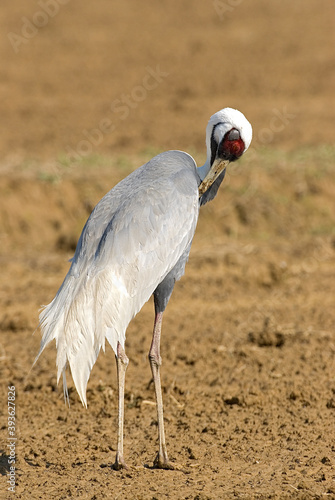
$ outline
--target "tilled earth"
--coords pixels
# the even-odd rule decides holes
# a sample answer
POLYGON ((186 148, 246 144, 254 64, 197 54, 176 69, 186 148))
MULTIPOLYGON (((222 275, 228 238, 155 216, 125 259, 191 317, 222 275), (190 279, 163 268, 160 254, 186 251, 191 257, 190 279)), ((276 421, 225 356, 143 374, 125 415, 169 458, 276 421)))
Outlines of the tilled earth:
POLYGON ((314 0, 291 2, 179 2, 113 3, 102 0, 85 4, 53 1, 54 10, 43 27, 28 24, 42 22, 40 2, 5 2, 0 17, 4 35, 1 51, 0 87, 2 117, 0 190, 1 254, 0 322, 1 438, 1 497, 28 499, 106 498, 135 499, 185 498, 201 500, 219 498, 335 498, 335 408, 334 277, 335 249, 334 216, 334 125, 333 2, 325 1, 321 6, 314 0), (38 309, 52 299, 67 271, 79 234, 92 208, 115 183, 158 151, 170 148, 185 149, 202 163, 205 126, 210 114, 227 105, 240 108, 254 125, 254 146, 239 163, 231 167, 215 201, 203 207, 185 276, 177 285, 164 317, 162 345, 162 379, 168 452, 176 470, 164 471, 151 468, 157 449, 157 423, 151 374, 147 358, 153 322, 153 305, 151 299, 128 327, 126 349, 130 360, 126 382, 125 454, 129 470, 118 472, 112 471, 116 444, 117 392, 114 354, 109 347, 99 356, 88 385, 88 410, 83 408, 68 376, 71 408, 65 407, 62 392, 56 381, 55 346, 49 347, 32 370, 32 365, 39 348, 38 309), (14 385, 16 397, 16 493, 8 492, 7 388, 14 385))

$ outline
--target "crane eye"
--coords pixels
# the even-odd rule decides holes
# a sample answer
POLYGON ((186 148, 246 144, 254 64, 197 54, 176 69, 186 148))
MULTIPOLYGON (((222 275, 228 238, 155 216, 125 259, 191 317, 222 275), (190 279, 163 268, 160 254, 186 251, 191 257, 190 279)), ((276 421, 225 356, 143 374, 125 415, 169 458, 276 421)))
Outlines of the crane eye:
POLYGON ((228 133, 228 137, 227 137, 229 141, 232 141, 240 139, 240 134, 238 130, 234 129, 233 129, 228 133))

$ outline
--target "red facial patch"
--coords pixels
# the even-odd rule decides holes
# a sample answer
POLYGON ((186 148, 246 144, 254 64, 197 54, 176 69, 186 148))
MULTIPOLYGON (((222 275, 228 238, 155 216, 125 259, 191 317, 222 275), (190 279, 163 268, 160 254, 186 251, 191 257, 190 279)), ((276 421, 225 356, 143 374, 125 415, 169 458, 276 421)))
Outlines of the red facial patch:
POLYGON ((228 139, 227 144, 227 146, 230 151, 232 155, 236 156, 238 158, 243 154, 245 147, 243 140, 241 138, 236 140, 230 141, 228 139))
POLYGON ((232 140, 229 140, 227 136, 226 136, 220 145, 220 155, 224 158, 229 159, 227 160, 233 161, 239 158, 243 153, 245 149, 245 145, 242 139, 241 138, 232 140))

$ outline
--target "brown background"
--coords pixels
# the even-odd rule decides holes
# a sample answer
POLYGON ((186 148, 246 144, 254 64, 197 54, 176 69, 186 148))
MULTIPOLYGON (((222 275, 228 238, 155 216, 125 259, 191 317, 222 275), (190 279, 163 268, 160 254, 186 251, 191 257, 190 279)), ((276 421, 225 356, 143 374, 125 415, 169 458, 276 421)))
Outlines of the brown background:
POLYGON ((6 492, 7 452, 7 385, 16 385, 17 473, 16 498, 189 498, 335 498, 334 415, 335 401, 334 358, 334 136, 335 35, 333 2, 316 0, 269 2, 265 0, 197 2, 185 1, 114 2, 103 0, 92 2, 44 2, 3 0, 1 9, 0 80, 1 123, 0 150, 1 286, 0 290, 1 424, 1 489, 6 492), (88 411, 82 408, 76 393, 70 390, 71 409, 65 408, 55 377, 55 349, 50 347, 30 373, 39 344, 39 333, 31 335, 37 324, 39 306, 52 300, 64 276, 82 226, 94 205, 117 181, 157 152, 172 148, 190 151, 201 165, 205 158, 204 133, 209 116, 226 105, 242 110, 254 127, 254 142, 246 157, 232 168, 216 200, 202 211, 186 275, 176 288, 164 319, 162 347, 162 378, 168 447, 171 460, 179 467, 175 472, 150 469, 156 450, 156 417, 147 358, 154 311, 151 300, 127 329, 127 352, 130 359, 126 385, 125 453, 130 470, 116 473, 109 468, 115 454, 117 405, 114 355, 109 347, 99 358, 88 385, 88 411), (148 76, 154 71, 161 75, 156 81, 148 76))

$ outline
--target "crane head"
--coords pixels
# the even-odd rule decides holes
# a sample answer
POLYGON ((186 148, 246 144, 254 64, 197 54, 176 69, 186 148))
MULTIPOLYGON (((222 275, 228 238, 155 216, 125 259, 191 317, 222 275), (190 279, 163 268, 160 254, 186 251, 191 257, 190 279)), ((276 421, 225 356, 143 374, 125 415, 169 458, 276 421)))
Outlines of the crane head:
POLYGON ((199 187, 199 194, 202 195, 212 184, 229 163, 237 160, 245 153, 251 143, 252 135, 252 128, 250 124, 243 114, 239 111, 231 108, 225 108, 214 114, 209 120, 206 132, 207 156, 206 168, 207 172, 199 187))

